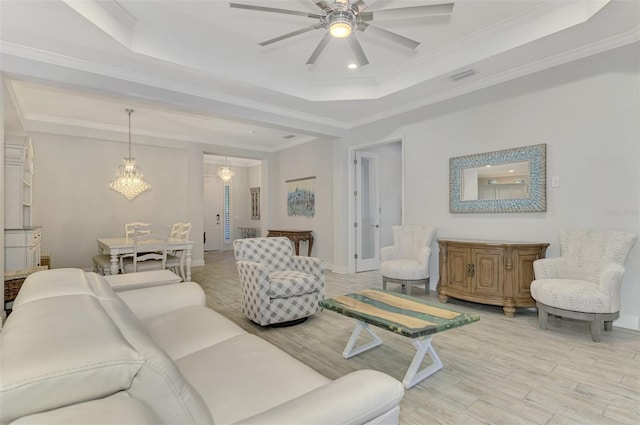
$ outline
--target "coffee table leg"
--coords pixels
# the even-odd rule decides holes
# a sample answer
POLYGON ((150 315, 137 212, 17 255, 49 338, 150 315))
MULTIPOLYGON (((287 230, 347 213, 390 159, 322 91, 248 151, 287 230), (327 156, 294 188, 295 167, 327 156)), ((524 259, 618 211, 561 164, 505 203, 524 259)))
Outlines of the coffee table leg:
POLYGON ((343 352, 343 357, 346 359, 378 346, 382 344, 382 340, 370 329, 367 323, 358 320, 356 326, 343 352), (365 330, 374 340, 355 348, 354 347, 360 334, 361 330, 365 330))
POLYGON ((411 340, 417 351, 408 369, 402 382, 404 386, 408 389, 437 371, 442 369, 443 365, 431 343, 432 337, 430 336, 425 338, 413 339, 411 340), (427 367, 419 371, 419 368, 426 354, 428 353, 433 363, 427 367))

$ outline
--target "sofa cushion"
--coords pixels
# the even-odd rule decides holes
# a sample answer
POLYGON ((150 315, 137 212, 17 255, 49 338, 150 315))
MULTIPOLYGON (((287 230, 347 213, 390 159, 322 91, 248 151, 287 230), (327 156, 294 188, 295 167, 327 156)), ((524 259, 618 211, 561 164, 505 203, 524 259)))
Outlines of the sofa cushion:
POLYGON ((66 268, 41 271, 31 274, 21 289, 13 304, 13 311, 17 310, 21 305, 41 299, 49 298, 68 295, 79 295, 84 294, 93 297, 114 299, 117 297, 113 291, 101 291, 96 282, 102 278, 98 275, 94 273, 87 273, 79 269, 66 268), (101 293, 96 293, 97 289, 101 293))
POLYGON ((269 273, 269 289, 267 293, 270 298, 287 298, 306 294, 318 291, 318 280, 314 275, 298 271, 289 270, 285 271, 277 271, 269 273))
POLYGON ((123 390, 151 408, 164 423, 212 423, 211 417, 203 400, 184 379, 169 356, 153 342, 139 320, 102 277, 94 273, 79 273, 75 270, 55 270, 52 274, 52 283, 47 281, 48 271, 31 275, 24 283, 25 292, 2 332, 2 357, 1 412, 0 423, 18 417, 110 395, 123 390))
POLYGON ((156 425, 162 423, 160 419, 147 405, 125 393, 118 393, 112 396, 101 399, 76 404, 37 414, 21 417, 10 425, 82 425, 98 423, 98 417, 100 424, 121 424, 126 423, 140 425, 156 425))
MULTIPOLYGON (((146 404, 161 418, 164 423, 191 423, 195 424, 206 423, 211 423, 211 416, 201 397, 183 377, 170 357, 152 340, 140 321, 122 300, 116 296, 115 299, 102 299, 102 306, 121 332, 123 337, 142 357, 142 364, 127 391, 131 396, 140 400, 146 404)), ((101 290, 114 292, 103 278, 97 283, 101 290)))
MULTIPOLYGON (((39 299, 20 305, 8 318, 1 335, 1 355, 0 374, 2 378, 0 389, 0 422, 5 423, 22 416, 36 413, 61 406, 103 397, 128 388, 143 362, 142 356, 124 340, 118 328, 106 314, 95 297, 88 295, 69 295, 60 297, 39 299)), ((23 287, 29 288, 28 279, 23 287)))
POLYGON ((218 344, 176 360, 176 364, 184 376, 200 394, 209 408, 216 424, 226 424, 238 421, 269 409, 326 384, 331 381, 274 346, 254 335, 244 334, 229 339, 218 344))
POLYGON ((191 306, 172 311, 143 320, 143 324, 156 344, 166 351, 172 359, 177 359, 238 335, 246 333, 243 329, 213 310, 199 306, 191 306))
POLYGON ((591 313, 614 313, 618 310, 612 306, 612 299, 600 291, 598 285, 592 282, 572 279, 537 279, 532 282, 530 287, 531 295, 536 301, 556 308, 573 311, 591 313))
POLYGON ((429 278, 428 267, 426 264, 420 264, 418 261, 405 259, 400 259, 396 260, 392 260, 386 261, 380 264, 380 272, 382 276, 384 276, 396 279, 407 280, 419 280, 429 278))

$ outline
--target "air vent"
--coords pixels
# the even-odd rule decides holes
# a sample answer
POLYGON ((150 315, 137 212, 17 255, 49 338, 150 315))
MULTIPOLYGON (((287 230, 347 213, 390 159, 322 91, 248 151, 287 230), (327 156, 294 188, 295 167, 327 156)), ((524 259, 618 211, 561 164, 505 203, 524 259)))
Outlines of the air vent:
POLYGON ((462 79, 473 75, 477 73, 473 70, 471 69, 467 69, 469 70, 466 70, 450 76, 448 77, 453 81, 458 81, 462 79))
POLYGON ((296 135, 292 134, 287 135, 283 136, 284 139, 291 139, 296 137, 296 135))

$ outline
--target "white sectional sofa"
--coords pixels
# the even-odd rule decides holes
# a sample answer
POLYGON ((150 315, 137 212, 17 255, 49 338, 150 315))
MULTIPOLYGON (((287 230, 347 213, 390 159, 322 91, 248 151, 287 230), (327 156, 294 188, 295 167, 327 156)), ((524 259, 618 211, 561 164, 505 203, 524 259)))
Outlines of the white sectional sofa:
POLYGON ((197 283, 190 282, 115 293, 103 277, 77 269, 55 269, 35 273, 28 278, 15 301, 13 310, 0 334, 0 424, 94 424, 99 423, 164 424, 394 424, 398 422, 399 406, 404 390, 399 381, 379 372, 364 369, 331 381, 269 343, 249 333, 206 306, 204 293, 197 283))

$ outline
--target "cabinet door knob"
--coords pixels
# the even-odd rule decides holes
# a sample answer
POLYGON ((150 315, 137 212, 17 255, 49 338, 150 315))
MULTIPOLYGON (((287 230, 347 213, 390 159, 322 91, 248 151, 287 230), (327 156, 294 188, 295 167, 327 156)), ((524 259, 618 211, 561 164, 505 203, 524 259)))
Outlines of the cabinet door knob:
POLYGON ((468 277, 473 277, 475 273, 475 265, 473 264, 468 264, 467 267, 467 273, 468 277))

